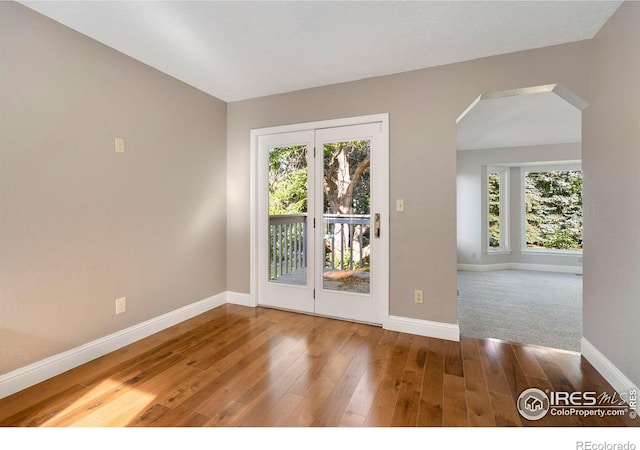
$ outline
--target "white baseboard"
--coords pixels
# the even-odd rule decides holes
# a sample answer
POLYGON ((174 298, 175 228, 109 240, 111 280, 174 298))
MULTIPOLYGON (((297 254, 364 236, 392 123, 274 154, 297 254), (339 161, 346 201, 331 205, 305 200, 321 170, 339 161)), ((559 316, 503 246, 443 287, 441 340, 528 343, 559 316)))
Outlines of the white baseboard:
POLYGON ((594 367, 619 394, 626 393, 634 388, 638 392, 638 387, 630 380, 610 361, 595 347, 584 337, 581 338, 581 352, 585 359, 591 363, 594 367))
POLYGON ((583 270, 582 266, 575 266, 553 265, 534 264, 516 263, 512 263, 512 268, 519 270, 540 271, 561 273, 578 274, 582 274, 583 270))
POLYGON ((229 303, 244 306, 253 307, 256 306, 252 303, 250 294, 241 293, 230 291, 226 291, 226 302, 229 303))
POLYGON ((388 322, 385 328, 393 331, 397 331, 412 334, 431 337, 458 342, 460 339, 459 325, 455 324, 443 323, 397 316, 389 316, 388 322))
POLYGON ((226 300, 226 293, 221 293, 125 329, 31 364, 0 376, 0 399, 31 386, 125 346, 224 304, 226 300))
POLYGON ((466 271, 481 272, 503 270, 508 270, 512 269, 512 263, 502 263, 500 264, 457 264, 457 269, 461 271, 466 271))
MULTIPOLYGON (((253 307, 249 294, 227 291, 208 298, 125 329, 31 364, 0 376, 0 398, 3 398, 46 380, 118 349, 198 315, 227 303, 253 307)), ((389 316, 384 329, 454 341, 460 341, 459 325, 395 316, 389 316)))
POLYGON ((538 271, 562 273, 577 274, 582 274, 584 269, 580 266, 549 265, 541 264, 509 263, 501 263, 499 264, 457 264, 457 269, 463 271, 469 271, 480 272, 502 270, 521 270, 538 271))

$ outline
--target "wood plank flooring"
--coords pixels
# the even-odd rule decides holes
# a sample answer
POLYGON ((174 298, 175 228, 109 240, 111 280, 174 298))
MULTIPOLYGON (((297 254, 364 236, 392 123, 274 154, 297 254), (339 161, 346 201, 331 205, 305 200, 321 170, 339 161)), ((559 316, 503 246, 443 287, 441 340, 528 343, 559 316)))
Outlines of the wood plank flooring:
POLYGON ((522 390, 532 387, 553 390, 589 390, 614 392, 604 379, 579 354, 497 341, 464 338, 458 343, 389 331, 372 326, 264 308, 224 305, 0 401, 0 426, 182 427, 189 426, 265 427, 458 426, 486 427, 527 426, 638 426, 640 421, 622 417, 548 417, 533 423, 522 418, 516 410, 516 400, 522 390))

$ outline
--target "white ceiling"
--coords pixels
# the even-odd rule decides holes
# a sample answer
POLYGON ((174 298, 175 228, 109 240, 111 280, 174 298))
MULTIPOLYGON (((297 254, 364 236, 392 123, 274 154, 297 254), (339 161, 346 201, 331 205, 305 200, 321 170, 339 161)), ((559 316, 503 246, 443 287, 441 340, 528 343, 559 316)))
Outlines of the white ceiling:
POLYGON ((108 1, 37 2, 25 1, 25 5, 107 45, 225 101, 233 101, 469 60, 494 55, 592 38, 622 1, 536 1, 532 2, 510 1, 491 2, 487 1, 428 1, 320 2, 308 1, 264 2, 108 1))
POLYGON ((587 106, 583 100, 561 86, 555 85, 547 85, 538 87, 493 93, 488 93, 481 96, 459 117, 457 127, 457 150, 475 150, 489 148, 503 148, 581 142, 581 110, 587 106))

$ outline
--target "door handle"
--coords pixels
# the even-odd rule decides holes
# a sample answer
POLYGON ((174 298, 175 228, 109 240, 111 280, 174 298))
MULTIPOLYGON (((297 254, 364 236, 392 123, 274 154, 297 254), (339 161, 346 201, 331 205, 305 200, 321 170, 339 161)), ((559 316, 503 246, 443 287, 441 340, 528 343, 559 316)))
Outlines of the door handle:
POLYGON ((375 238, 380 238, 380 226, 381 228, 380 221, 380 213, 375 213, 374 216, 374 234, 375 238))

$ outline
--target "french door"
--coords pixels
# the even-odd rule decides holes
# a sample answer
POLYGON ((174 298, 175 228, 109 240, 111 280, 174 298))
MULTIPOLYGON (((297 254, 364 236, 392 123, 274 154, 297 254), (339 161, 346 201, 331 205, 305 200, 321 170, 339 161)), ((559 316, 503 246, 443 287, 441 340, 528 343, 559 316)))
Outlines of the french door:
POLYGON ((385 229, 388 198, 386 191, 388 184, 387 152, 381 123, 362 124, 283 133, 259 135, 257 139, 257 303, 263 305, 370 323, 382 323, 388 303, 388 230, 385 229))

